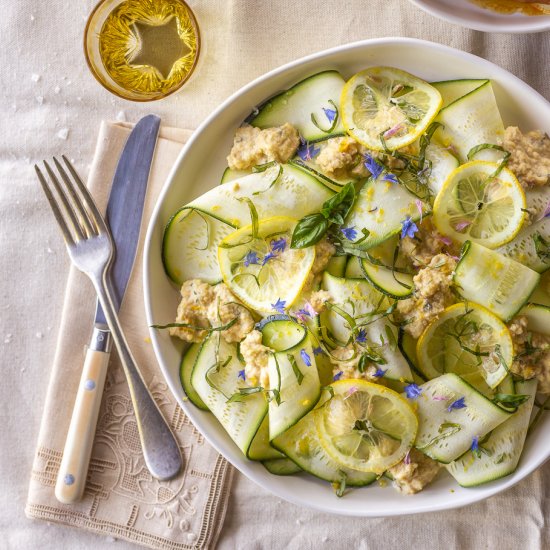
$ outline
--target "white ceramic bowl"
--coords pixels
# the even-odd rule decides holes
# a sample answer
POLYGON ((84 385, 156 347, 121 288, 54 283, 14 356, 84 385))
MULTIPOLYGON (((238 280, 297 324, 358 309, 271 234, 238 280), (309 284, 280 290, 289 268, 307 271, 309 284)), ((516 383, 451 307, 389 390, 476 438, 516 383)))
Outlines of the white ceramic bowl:
MULTIPOLYGON (((550 104, 530 87, 508 72, 481 58, 444 46, 424 41, 400 38, 386 38, 359 42, 339 47, 306 57, 279 68, 257 79, 226 100, 199 128, 184 148, 163 190, 151 220, 147 236, 144 262, 145 300, 148 324, 170 322, 175 316, 179 293, 165 274, 161 260, 161 244, 164 225, 177 208, 219 183, 232 142, 234 131, 253 108, 267 98, 310 75, 326 69, 337 69, 346 77, 368 66, 377 65, 395 66, 411 72, 429 81, 462 78, 491 78, 504 121, 527 129, 538 128, 550 132, 550 104)), ((184 399, 178 373, 182 346, 165 331, 153 331, 151 337, 161 369, 171 390, 190 419, 212 445, 244 474, 264 488, 289 501, 331 513, 359 516, 389 516, 439 510, 462 506, 490 496, 512 486, 544 462, 550 456, 550 445, 541 435, 550 433, 550 415, 544 420, 527 443, 518 469, 513 475, 474 489, 462 489, 443 471, 438 480, 416 496, 402 496, 391 487, 383 488, 376 485, 351 491, 343 498, 336 498, 329 484, 306 474, 284 477, 272 475, 260 464, 249 461, 243 456, 211 414, 199 410, 184 399)))
POLYGON ((527 16, 521 13, 506 14, 483 8, 467 0, 409 0, 409 1, 432 15, 444 20, 472 29, 487 32, 518 33, 529 33, 550 30, 550 15, 527 16))

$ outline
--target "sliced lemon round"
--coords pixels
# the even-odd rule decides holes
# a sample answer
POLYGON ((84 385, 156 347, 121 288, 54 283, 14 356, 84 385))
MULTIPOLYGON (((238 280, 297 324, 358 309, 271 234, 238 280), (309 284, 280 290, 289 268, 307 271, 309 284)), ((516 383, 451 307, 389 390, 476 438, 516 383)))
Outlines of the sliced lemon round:
POLYGON ((446 373, 456 373, 484 394, 488 394, 504 379, 513 360, 513 344, 509 330, 503 322, 486 308, 471 302, 455 304, 445 309, 438 318, 427 327, 417 342, 417 356, 420 370, 430 379, 446 373))
POLYGON ((291 236, 298 220, 280 216, 266 219, 242 228, 230 234, 222 240, 218 248, 218 260, 223 279, 232 292, 251 308, 262 314, 282 312, 290 307, 299 295, 309 275, 315 256, 315 247, 300 249, 290 249, 291 236))
POLYGON ((372 67, 354 75, 345 85, 341 97, 341 111, 343 124, 347 132, 359 142, 373 150, 384 150, 383 137, 386 147, 391 150, 396 150, 413 142, 423 133, 439 111, 442 101, 440 93, 428 83, 404 71, 390 67, 372 67))
POLYGON ((415 440, 418 424, 416 415, 408 403, 397 393, 385 387, 358 379, 337 381, 331 384, 335 395, 321 408, 315 420, 320 442, 325 451, 335 460, 344 466, 356 470, 380 474, 403 459, 415 440))
POLYGON ((523 189, 512 172, 504 167, 495 177, 499 164, 486 161, 472 161, 461 166, 451 172, 434 202, 433 219, 437 228, 441 233, 461 242, 468 240, 476 242, 488 248, 496 248, 512 240, 520 230, 525 218, 526 199, 523 189))

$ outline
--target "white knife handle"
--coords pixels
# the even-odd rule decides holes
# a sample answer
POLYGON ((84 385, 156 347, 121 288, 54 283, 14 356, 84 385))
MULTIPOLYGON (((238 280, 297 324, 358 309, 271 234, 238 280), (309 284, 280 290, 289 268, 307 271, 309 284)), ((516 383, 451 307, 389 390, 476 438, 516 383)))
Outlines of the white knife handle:
POLYGON ((83 494, 86 483, 89 464, 99 412, 110 355, 110 340, 108 332, 95 328, 91 346, 87 350, 83 369, 69 427, 55 489, 55 496, 61 503, 69 504, 79 501, 83 494))

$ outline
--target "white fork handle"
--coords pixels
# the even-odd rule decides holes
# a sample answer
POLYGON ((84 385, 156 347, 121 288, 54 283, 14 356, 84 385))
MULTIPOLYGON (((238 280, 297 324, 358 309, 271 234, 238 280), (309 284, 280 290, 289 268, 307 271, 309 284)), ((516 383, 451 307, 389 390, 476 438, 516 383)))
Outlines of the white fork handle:
MULTIPOLYGON (((55 489, 55 496, 61 503, 70 504, 80 500, 84 491, 98 417, 110 355, 109 351, 100 351, 89 347, 87 351, 64 449, 55 489)), ((95 328, 92 343, 101 336, 101 331, 95 328)), ((110 346, 103 348, 109 350, 110 346)), ((105 338, 109 337, 107 332, 105 338)))

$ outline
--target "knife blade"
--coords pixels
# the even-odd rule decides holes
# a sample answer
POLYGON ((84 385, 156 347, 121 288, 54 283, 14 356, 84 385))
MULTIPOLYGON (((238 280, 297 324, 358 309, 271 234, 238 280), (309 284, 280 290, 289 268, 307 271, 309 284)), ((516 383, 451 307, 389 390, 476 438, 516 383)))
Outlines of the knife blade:
MULTIPOLYGON (((108 283, 111 290, 113 306, 118 311, 122 302, 135 259, 148 180, 160 126, 160 118, 149 114, 137 123, 129 136, 117 165, 108 202, 106 218, 111 231, 115 250, 114 259, 110 267, 108 283)), ((87 352, 56 484, 55 495, 62 503, 72 503, 80 500, 84 490, 92 447, 112 344, 110 333, 102 306, 97 302, 92 336, 87 352)))

